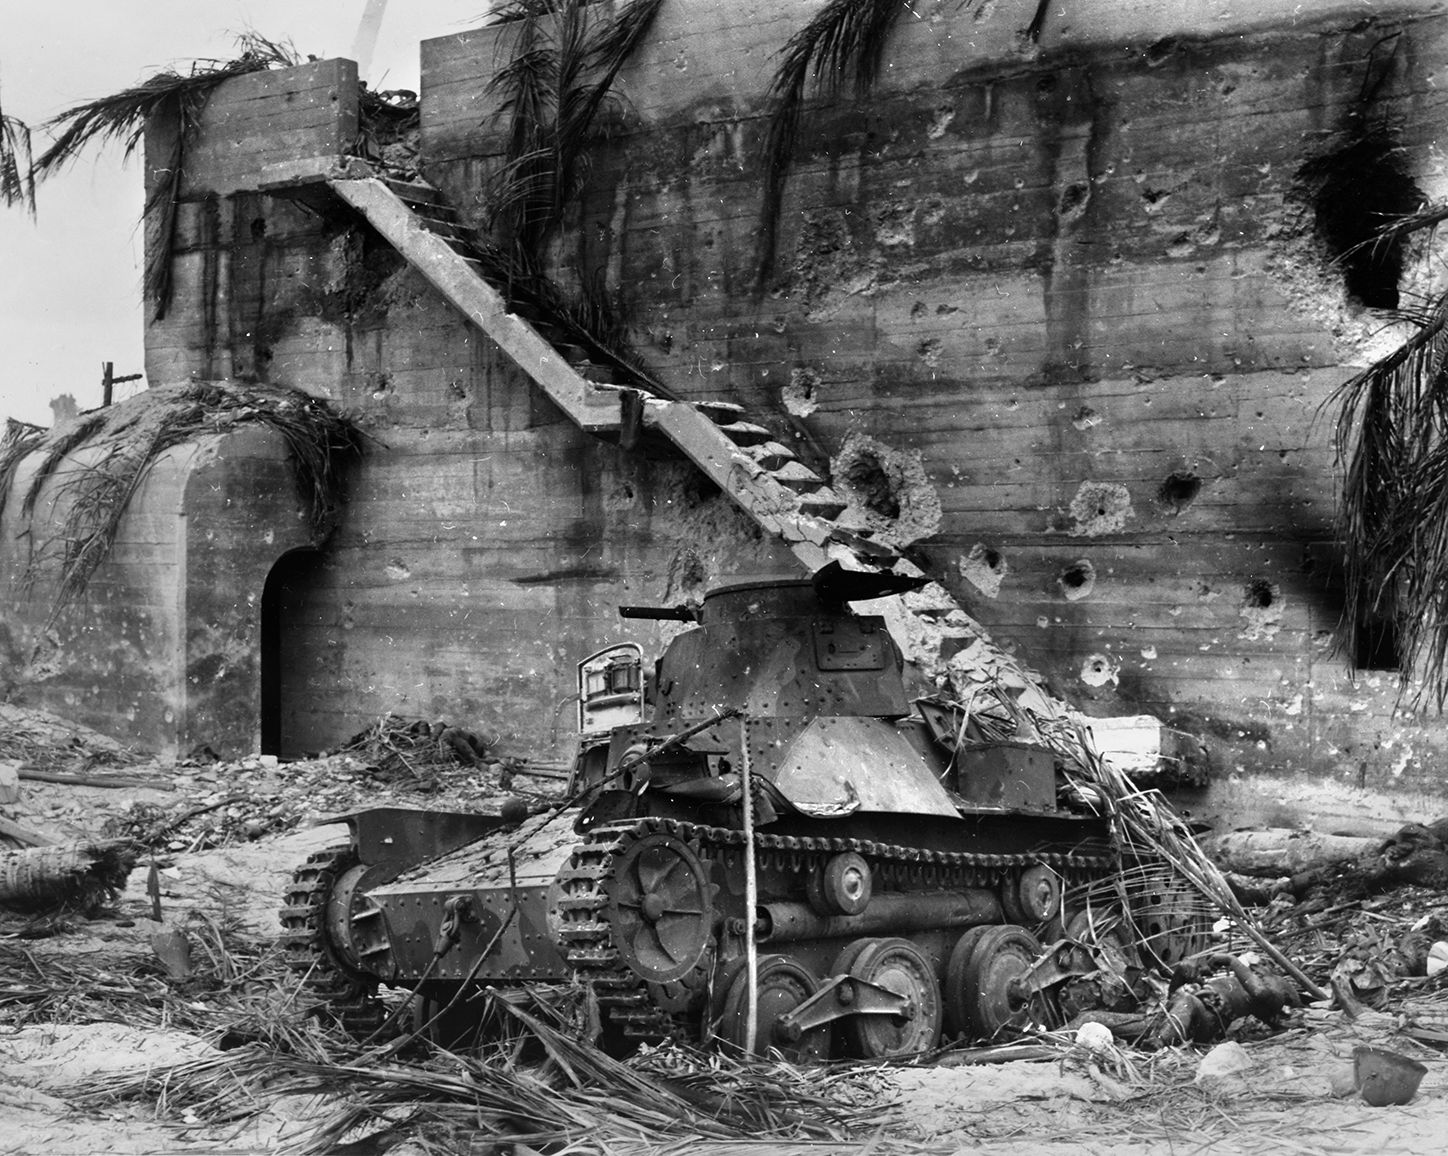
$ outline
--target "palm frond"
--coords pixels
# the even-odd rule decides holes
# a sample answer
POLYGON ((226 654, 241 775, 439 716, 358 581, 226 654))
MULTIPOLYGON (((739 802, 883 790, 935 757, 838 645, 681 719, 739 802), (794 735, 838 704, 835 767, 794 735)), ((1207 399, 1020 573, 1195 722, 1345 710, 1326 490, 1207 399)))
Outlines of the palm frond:
POLYGON ((494 22, 514 25, 512 33, 498 45, 506 54, 489 85, 489 92, 499 96, 497 117, 506 122, 505 161, 491 182, 489 201, 492 207, 490 225, 502 242, 517 248, 526 264, 540 265, 544 249, 585 181, 599 114, 612 97, 618 73, 647 35, 663 0, 634 0, 611 18, 584 0, 520 0, 496 12, 494 22))
POLYGON ((0 517, 3 517, 9 494, 20 463, 40 446, 47 432, 44 428, 7 417, 5 432, 0 441, 0 517))
POLYGON ((153 301, 155 318, 163 316, 169 303, 171 258, 175 241, 175 205, 184 176, 185 152, 198 127, 201 113, 213 89, 228 79, 253 72, 297 65, 302 59, 289 43, 272 41, 254 32, 238 37, 239 56, 231 61, 195 61, 187 72, 167 69, 130 88, 68 108, 41 126, 59 134, 35 162, 30 174, 38 182, 65 168, 90 146, 117 140, 123 144, 127 160, 142 141, 147 122, 154 117, 172 118, 178 127, 164 171, 166 175, 149 193, 144 213, 158 212, 156 241, 151 250, 145 274, 146 295, 153 301))
POLYGON ((6 114, 0 109, 0 198, 7 206, 22 205, 35 215, 35 188, 29 127, 19 119, 6 114))
MULTIPOLYGON (((795 153, 806 93, 812 80, 827 95, 836 92, 852 78, 857 99, 868 95, 877 80, 888 35, 901 14, 912 9, 910 0, 832 0, 787 41, 780 54, 781 62, 766 97, 771 106, 764 145, 764 197, 761 212, 761 247, 758 274, 761 285, 773 268, 784 189, 795 153)), ((960 0, 964 4, 974 4, 978 0, 960 0)))
POLYGON ((1440 712, 1448 698, 1448 292, 1444 292, 1421 319, 1418 330, 1404 344, 1343 384, 1325 404, 1339 407, 1335 438, 1339 461, 1346 464, 1338 527, 1345 554, 1345 602, 1340 637, 1350 661, 1359 653, 1361 623, 1373 618, 1392 620, 1398 634, 1403 688, 1414 673, 1422 677, 1416 701, 1433 700, 1440 712))
MULTIPOLYGON (((152 464, 167 450, 204 434, 223 432, 245 422, 260 422, 281 433, 288 446, 299 494, 309 512, 315 538, 322 539, 333 523, 339 504, 343 463, 360 449, 360 436, 354 427, 323 402, 301 392, 277 386, 193 383, 180 387, 148 390, 125 402, 85 414, 43 435, 22 432, 16 445, 41 456, 22 501, 22 514, 30 517, 47 482, 56 479, 51 492, 56 513, 53 532, 36 546, 31 570, 55 564, 51 620, 82 591, 110 551, 121 522, 152 464)), ((7 441, 0 468, 14 470, 20 458, 7 441)))

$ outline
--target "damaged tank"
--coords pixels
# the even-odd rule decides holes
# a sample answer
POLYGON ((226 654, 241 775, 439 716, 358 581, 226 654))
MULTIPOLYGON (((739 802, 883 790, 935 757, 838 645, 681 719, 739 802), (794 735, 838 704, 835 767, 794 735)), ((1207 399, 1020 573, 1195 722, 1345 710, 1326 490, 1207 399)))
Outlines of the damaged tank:
POLYGON ((645 680, 638 646, 611 647, 580 664, 580 746, 565 802, 535 815, 506 809, 503 816, 379 807, 349 815, 350 842, 314 856, 295 875, 281 916, 289 959, 355 1028, 377 1025, 379 984, 414 992, 414 1019, 450 1044, 476 1033, 485 990, 575 982, 589 992, 606 1040, 717 1040, 804 1060, 846 1054, 876 1059, 926 1051, 947 1038, 987 1040, 1026 1022, 1050 1024, 1111 999, 1099 953, 1137 950, 1125 927, 1151 927, 1158 959, 1169 964, 1199 948, 1203 927, 1180 896, 1161 886, 1145 911, 1123 912, 1116 881, 1151 867, 1125 861, 1106 820, 1061 773, 1050 747, 981 727, 980 717, 944 698, 909 699, 901 656, 881 616, 851 612, 849 603, 905 592, 916 580, 829 566, 813 579, 716 588, 696 608, 620 608, 623 616, 687 621, 645 680))

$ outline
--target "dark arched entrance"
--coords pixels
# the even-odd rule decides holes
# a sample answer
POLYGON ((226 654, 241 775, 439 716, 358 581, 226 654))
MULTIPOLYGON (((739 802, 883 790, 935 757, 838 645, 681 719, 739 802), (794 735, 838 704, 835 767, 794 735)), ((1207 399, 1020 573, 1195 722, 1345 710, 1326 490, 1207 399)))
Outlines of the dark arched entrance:
POLYGON ((262 598, 260 629, 260 753, 281 756, 294 756, 303 753, 295 741, 296 729, 292 723, 303 704, 304 683, 297 643, 302 636, 309 591, 313 589, 321 561, 320 551, 305 548, 289 551, 274 564, 265 582, 262 598))

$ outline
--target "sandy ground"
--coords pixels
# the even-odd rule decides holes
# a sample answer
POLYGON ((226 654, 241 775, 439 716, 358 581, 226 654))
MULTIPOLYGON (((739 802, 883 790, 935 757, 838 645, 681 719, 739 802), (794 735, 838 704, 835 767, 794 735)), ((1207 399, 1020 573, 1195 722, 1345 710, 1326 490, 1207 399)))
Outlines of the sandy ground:
MULTIPOLYGON (((809 1145, 810 1152, 985 1152, 1019 1156, 1092 1153, 1132 1156, 1149 1153, 1439 1153, 1448 1143, 1448 1064, 1441 1054, 1399 1034, 1394 1017, 1372 1012, 1351 1023, 1340 1012, 1311 1008, 1296 1014, 1286 1032, 1244 1044, 1249 1067, 1238 1074, 1194 1084, 1204 1053, 1185 1049, 1153 1056, 1112 1050, 1095 1057, 1081 1049, 1050 1062, 892 1069, 878 1075, 878 1102, 894 1105, 887 1130, 850 1146, 809 1145), (1328 1083, 1359 1043, 1386 1046, 1423 1060, 1430 1068, 1415 1099, 1407 1106, 1374 1108, 1355 1097, 1335 1099, 1328 1083)), ((88 1022, 84 1013, 45 1022, 21 1022, 0 1004, 0 1153, 70 1154, 115 1153, 278 1152, 293 1149, 330 1105, 313 1097, 287 1096, 256 1104, 254 1116, 215 1127, 166 1104, 128 1101, 82 1107, 78 1098, 107 1073, 133 1072, 211 1054, 220 1033, 112 1021, 88 1022)), ((191 913, 232 920, 258 937, 275 935, 278 898, 292 869, 311 852, 342 840, 346 829, 335 825, 281 830, 221 848, 170 853, 160 871, 162 909, 169 925, 182 924, 191 913)), ((38 964, 65 958, 124 969, 149 956, 153 925, 144 869, 135 871, 117 909, 94 921, 76 920, 61 934, 23 942, 38 964)), ((84 833, 137 800, 169 806, 227 788, 225 771, 212 771, 177 789, 111 790, 27 783, 25 804, 11 816, 55 832, 84 833)), ((729 1151, 781 1152, 805 1148, 764 1142, 729 1146, 729 1151)), ((271 810, 300 805, 279 785, 281 803, 265 800, 271 810)), ((337 797, 316 800, 318 811, 337 811, 337 797)), ((396 1156, 420 1156, 413 1143, 392 1149, 396 1156)), ((15 938, 15 926, 0 922, 0 938, 15 938)), ((254 772, 285 779, 286 768, 254 772)), ((713 1146, 698 1142, 686 1150, 706 1152, 713 1146)))

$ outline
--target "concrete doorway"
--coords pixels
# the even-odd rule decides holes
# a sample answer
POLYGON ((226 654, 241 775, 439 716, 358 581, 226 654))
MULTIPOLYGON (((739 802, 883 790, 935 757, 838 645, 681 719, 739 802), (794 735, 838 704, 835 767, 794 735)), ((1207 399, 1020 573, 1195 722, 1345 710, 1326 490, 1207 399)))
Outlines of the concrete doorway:
POLYGON ((260 753, 286 757, 303 754, 297 735, 296 717, 305 710, 304 670, 299 645, 306 634, 308 595, 314 589, 321 564, 321 552, 307 547, 287 552, 274 564, 267 577, 262 594, 260 636, 260 753))

